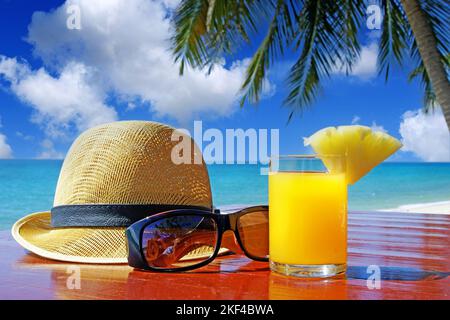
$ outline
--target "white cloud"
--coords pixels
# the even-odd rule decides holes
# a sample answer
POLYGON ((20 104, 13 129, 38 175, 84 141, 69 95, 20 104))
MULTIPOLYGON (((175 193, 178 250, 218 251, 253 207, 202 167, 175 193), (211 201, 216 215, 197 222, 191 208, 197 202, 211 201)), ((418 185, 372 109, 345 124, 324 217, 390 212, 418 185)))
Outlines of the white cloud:
MULTIPOLYGON (((0 133, 0 159, 11 158, 12 158, 12 149, 6 140, 6 136, 0 133)), ((1 115, 0 117, 0 128, 2 128, 3 127, 1 115)))
POLYGON ((412 152, 421 159, 428 162, 450 161, 450 134, 441 110, 437 109, 434 113, 425 114, 422 110, 414 111, 409 111, 404 114, 400 127, 400 133, 402 138, 402 142, 404 146, 402 150, 412 152))
POLYGON ((21 138, 22 139, 26 141, 33 141, 34 139, 35 138, 31 135, 24 134, 24 133, 20 131, 16 131, 16 136, 21 138))
POLYGON ((12 84, 16 84, 18 80, 30 73, 29 66, 23 61, 18 61, 17 58, 8 58, 0 54, 0 75, 4 77, 8 81, 12 84))
POLYGON ((136 109, 137 105, 133 102, 130 102, 127 104, 126 111, 130 111, 136 109))
POLYGON ((357 115, 355 115, 352 120, 351 123, 353 125, 358 124, 360 122, 361 118, 357 115))
POLYGON ((37 156, 37 159, 60 159, 64 158, 64 154, 59 152, 55 150, 53 142, 49 139, 44 139, 41 143, 41 147, 43 148, 42 152, 37 156))
POLYGON ((53 77, 43 68, 33 71, 28 66, 14 58, 0 57, 0 74, 11 83, 10 88, 20 99, 33 107, 36 112, 32 120, 44 125, 48 136, 56 137, 62 135, 64 130, 73 124, 79 132, 99 124, 116 120, 117 116, 116 111, 111 107, 104 104, 104 93, 101 88, 95 85, 91 78, 89 68, 79 63, 69 63, 63 68, 58 77, 53 77))
POLYGON ((369 78, 377 74, 377 68, 378 46, 376 43, 372 43, 368 46, 363 46, 361 49, 360 57, 356 64, 353 66, 352 70, 351 75, 361 78, 369 78))
MULTIPOLYGON (((22 59, 2 56, 0 51, 0 78, 9 82, 11 91, 33 108, 34 112, 31 120, 45 129, 46 138, 53 140, 79 132, 98 124, 118 120, 117 110, 106 101, 114 96, 130 110, 139 107, 147 107, 158 117, 169 116, 181 122, 185 122, 200 114, 216 117, 227 116, 236 110, 236 100, 248 61, 245 59, 228 64, 217 64, 210 75, 198 70, 186 70, 184 77, 179 75, 178 66, 174 64, 170 48, 170 38, 173 30, 168 9, 174 9, 180 0, 132 0, 126 1, 114 0, 104 1, 75 0, 67 1, 59 7, 48 12, 34 12, 28 29, 27 41, 33 46, 33 54, 44 62, 43 68, 35 69, 22 59), (82 30, 69 30, 66 21, 69 16, 66 11, 68 4, 80 6, 82 30)), ((53 148, 42 146, 43 150, 39 157, 53 157, 61 155, 53 148)), ((273 94, 275 87, 266 80, 263 98, 273 94)))
POLYGON ((6 136, 2 134, 0 134, 0 159, 7 159, 12 158, 12 149, 6 140, 6 136))
POLYGON ((387 131, 383 126, 379 125, 378 126, 376 122, 373 122, 371 126, 372 131, 379 132, 387 133, 387 131))
POLYGON ((184 121, 199 113, 221 116, 227 115, 234 111, 238 92, 243 79, 245 63, 237 62, 228 67, 217 65, 209 76, 198 70, 187 70, 182 78, 178 73, 178 66, 174 64, 170 49, 170 39, 172 28, 167 12, 167 7, 173 8, 179 2, 174 0, 158 1, 135 0, 123 1, 115 0, 103 1, 79 0, 69 2, 80 6, 82 30, 70 30, 65 27, 67 18, 66 9, 67 3, 50 13, 38 12, 34 13, 29 29, 28 41, 34 46, 35 54, 42 58, 47 66, 59 70, 64 69, 67 64, 75 60, 85 66, 92 77, 117 94, 132 101, 137 99, 151 104, 151 110, 159 116, 168 116, 184 121))
MULTIPOLYGON (((378 45, 375 41, 367 46, 362 46, 360 54, 358 61, 352 66, 352 69, 349 73, 350 76, 356 77, 363 80, 367 80, 378 74, 377 73, 378 45)), ((339 64, 334 71, 335 74, 339 74, 344 75, 346 71, 344 67, 339 64)))
MULTIPOLYGON (((370 126, 373 131, 378 132, 376 131, 387 133, 387 131, 382 125, 378 125, 375 121, 373 121, 371 126, 370 126)), ((352 125, 359 125, 361 120, 361 119, 358 115, 354 115, 354 116, 351 122, 352 125)))

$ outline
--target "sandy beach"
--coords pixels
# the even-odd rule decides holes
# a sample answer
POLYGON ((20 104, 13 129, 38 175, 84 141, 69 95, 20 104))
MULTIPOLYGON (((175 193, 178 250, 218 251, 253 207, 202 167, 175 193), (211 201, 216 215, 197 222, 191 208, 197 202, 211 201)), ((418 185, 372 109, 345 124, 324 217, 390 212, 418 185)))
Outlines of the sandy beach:
POLYGON ((443 214, 450 214, 450 201, 440 201, 442 202, 423 203, 419 204, 403 205, 396 208, 381 210, 378 211, 393 212, 397 212, 420 213, 443 214))

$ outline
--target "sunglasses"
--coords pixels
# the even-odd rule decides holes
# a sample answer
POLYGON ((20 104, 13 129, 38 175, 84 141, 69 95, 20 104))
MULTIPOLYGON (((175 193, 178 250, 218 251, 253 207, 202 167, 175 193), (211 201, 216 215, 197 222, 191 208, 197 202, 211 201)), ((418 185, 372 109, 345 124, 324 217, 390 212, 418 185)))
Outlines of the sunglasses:
POLYGON ((171 210, 156 214, 136 222, 126 229, 128 244, 128 261, 130 266, 141 269, 156 271, 185 271, 195 269, 207 265, 216 258, 219 254, 233 251, 233 246, 241 249, 245 255, 254 260, 263 261, 268 261, 269 246, 268 235, 268 206, 255 206, 231 213, 222 213, 218 210, 204 209, 187 209, 171 210), (225 234, 228 229, 234 233, 238 245, 225 234))

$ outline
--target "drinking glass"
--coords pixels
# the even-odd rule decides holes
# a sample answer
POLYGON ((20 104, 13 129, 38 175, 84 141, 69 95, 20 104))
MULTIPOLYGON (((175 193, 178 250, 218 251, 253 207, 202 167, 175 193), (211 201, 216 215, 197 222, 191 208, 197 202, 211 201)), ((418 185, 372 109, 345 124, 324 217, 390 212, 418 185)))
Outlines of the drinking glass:
POLYGON ((297 156, 280 156, 271 159, 269 175, 269 249, 270 267, 272 271, 286 275, 301 277, 329 277, 346 272, 347 248, 347 185, 345 175, 345 157, 339 156, 295 155, 297 156), (327 168, 333 168, 330 172, 327 168))

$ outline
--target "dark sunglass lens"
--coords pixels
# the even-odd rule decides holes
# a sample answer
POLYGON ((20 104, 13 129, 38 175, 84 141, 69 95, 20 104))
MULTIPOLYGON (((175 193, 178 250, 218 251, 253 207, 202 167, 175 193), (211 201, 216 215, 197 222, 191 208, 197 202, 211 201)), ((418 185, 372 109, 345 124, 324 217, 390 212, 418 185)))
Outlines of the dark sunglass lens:
POLYGON ((254 257, 261 258, 267 258, 269 253, 269 242, 268 237, 269 233, 268 212, 269 211, 264 210, 260 211, 256 211, 250 212, 242 216, 238 220, 238 230, 241 241, 243 246, 247 252, 249 254, 254 257))
POLYGON ((144 229, 141 243, 144 256, 149 266, 154 268, 167 269, 179 268, 193 266, 201 263, 209 259, 213 254, 216 247, 218 235, 218 229, 215 220, 208 217, 193 215, 186 215, 184 216, 176 216, 160 219, 150 224, 144 229))

